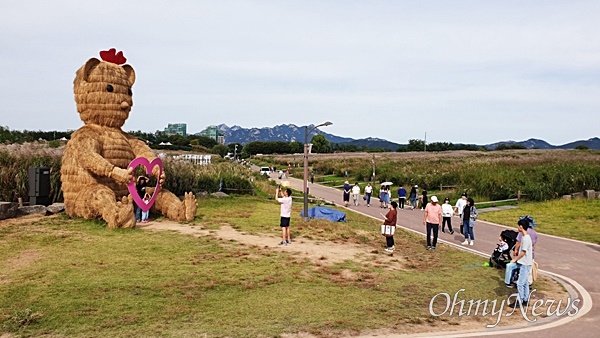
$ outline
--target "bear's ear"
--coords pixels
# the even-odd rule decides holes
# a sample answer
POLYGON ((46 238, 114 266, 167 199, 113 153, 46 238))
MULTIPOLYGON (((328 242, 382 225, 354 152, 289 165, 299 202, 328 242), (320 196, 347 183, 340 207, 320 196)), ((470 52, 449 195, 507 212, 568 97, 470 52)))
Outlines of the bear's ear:
POLYGON ((94 68, 99 64, 100 64, 101 61, 95 58, 90 58, 85 64, 83 68, 83 81, 84 81, 88 82, 89 76, 94 68))
POLYGON ((125 71, 132 86, 135 82, 136 77, 135 73, 134 68, 127 64, 125 65, 122 66, 122 67, 125 71))

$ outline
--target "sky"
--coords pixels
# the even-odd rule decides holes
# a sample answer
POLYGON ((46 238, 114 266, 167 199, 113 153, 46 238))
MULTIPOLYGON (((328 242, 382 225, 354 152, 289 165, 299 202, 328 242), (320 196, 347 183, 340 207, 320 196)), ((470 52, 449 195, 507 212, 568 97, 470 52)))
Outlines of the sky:
POLYGON ((162 131, 168 123, 186 123, 188 133, 196 133, 213 124, 259 128, 285 124, 302 126, 330 121, 334 124, 321 129, 337 136, 356 138, 376 137, 405 145, 411 139, 441 142, 480 144, 536 138, 558 145, 600 136, 600 1, 557 0, 553 1, 423 1, 354 1, 350 0, 246 1, 171 1, 4 0, 0 1, 0 125, 15 130, 75 130, 83 125, 77 114, 72 88, 76 70, 92 57, 99 58, 100 50, 120 49, 136 72, 133 109, 123 130, 162 131))

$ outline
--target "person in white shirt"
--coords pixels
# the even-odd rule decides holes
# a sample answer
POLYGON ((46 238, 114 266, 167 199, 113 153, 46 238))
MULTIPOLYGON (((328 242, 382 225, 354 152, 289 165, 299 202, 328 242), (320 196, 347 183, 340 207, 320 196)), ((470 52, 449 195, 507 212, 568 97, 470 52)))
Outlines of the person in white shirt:
POLYGON ((448 225, 448 229, 451 235, 455 232, 454 231, 452 227, 451 217, 453 216, 454 212, 453 207, 451 206, 449 198, 445 198, 444 200, 444 204, 442 204, 442 218, 443 216, 441 232, 445 233, 445 228, 446 222, 448 225))
POLYGON ((360 196, 360 187, 357 181, 354 186, 352 188, 353 201, 355 206, 357 206, 359 205, 358 201, 360 196))
MULTIPOLYGON (((461 223, 463 218, 462 216, 465 205, 466 207, 467 201, 467 197, 465 193, 463 193, 460 199, 458 199, 454 208, 455 210, 455 215, 456 213, 461 220, 461 223)), ((463 234, 463 228, 461 225, 460 229, 460 233, 463 234)))
POLYGON ((373 190, 371 183, 368 183, 364 190, 365 195, 367 204, 367 207, 370 207, 370 202, 373 190))
POLYGON ((518 299, 513 303, 508 306, 514 308, 518 306, 527 306, 529 299, 529 284, 528 279, 533 262, 533 246, 531 238, 527 232, 529 228, 529 222, 523 218, 518 221, 519 231, 523 236, 522 238, 518 256, 512 259, 511 263, 517 263, 519 270, 519 277, 517 281, 518 299))
POLYGON ((278 245, 283 246, 291 244, 291 240, 289 228, 290 224, 291 213, 292 207, 292 200, 291 196, 292 192, 288 187, 284 192, 278 187, 276 190, 275 197, 276 201, 280 204, 280 226, 282 230, 282 240, 278 245))

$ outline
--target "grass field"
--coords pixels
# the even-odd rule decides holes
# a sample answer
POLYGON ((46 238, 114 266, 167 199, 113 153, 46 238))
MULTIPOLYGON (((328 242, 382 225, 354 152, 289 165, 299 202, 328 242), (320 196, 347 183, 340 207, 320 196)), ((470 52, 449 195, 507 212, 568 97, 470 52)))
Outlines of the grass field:
MULTIPOLYGON (((2 332, 19 336, 120 337, 160 336, 165 337, 195 336, 208 337, 278 337, 283 334, 307 332, 316 336, 338 336, 383 329, 393 332, 422 332, 482 327, 495 321, 491 318, 435 317, 428 313, 429 300, 440 291, 452 294, 463 287, 466 291, 461 295, 466 299, 505 299, 512 291, 505 288, 499 270, 482 267, 483 258, 442 245, 435 251, 428 252, 423 249, 422 237, 398 229, 396 237, 397 250, 392 257, 383 253, 383 239, 378 233, 378 221, 349 212, 347 224, 315 220, 304 223, 297 216, 292 222, 293 246, 301 248, 303 242, 324 246, 355 246, 363 249, 355 258, 335 263, 307 258, 302 251, 285 251, 275 246, 249 245, 208 235, 196 237, 173 232, 154 232, 143 230, 109 230, 103 222, 58 217, 0 223, 0 321, 2 332)), ((280 230, 278 226, 278 203, 259 196, 201 199, 196 226, 210 233, 227 224, 242 233, 274 237, 274 245, 280 230)), ((539 292, 564 295, 554 282, 544 279, 535 283, 539 292)), ((299 213, 301 206, 295 205, 294 216, 299 213)))
POLYGON ((599 244, 600 244, 600 229, 598 225, 600 222, 600 200, 597 199, 593 200, 578 199, 570 201, 562 200, 556 200, 544 202, 539 202, 523 203, 519 204, 518 209, 513 209, 489 213, 481 213, 479 219, 510 226, 516 226, 519 216, 528 215, 533 216, 538 226, 535 228, 537 232, 599 244))

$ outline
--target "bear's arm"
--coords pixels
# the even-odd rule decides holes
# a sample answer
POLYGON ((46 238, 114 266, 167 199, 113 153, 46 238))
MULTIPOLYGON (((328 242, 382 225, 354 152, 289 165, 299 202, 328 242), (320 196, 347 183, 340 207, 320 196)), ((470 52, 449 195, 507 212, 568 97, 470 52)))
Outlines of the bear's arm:
POLYGON ((127 134, 127 138, 130 145, 136 158, 138 157, 142 157, 147 159, 151 162, 155 157, 156 159, 156 155, 149 146, 147 146, 145 142, 144 142, 139 139, 127 134))

